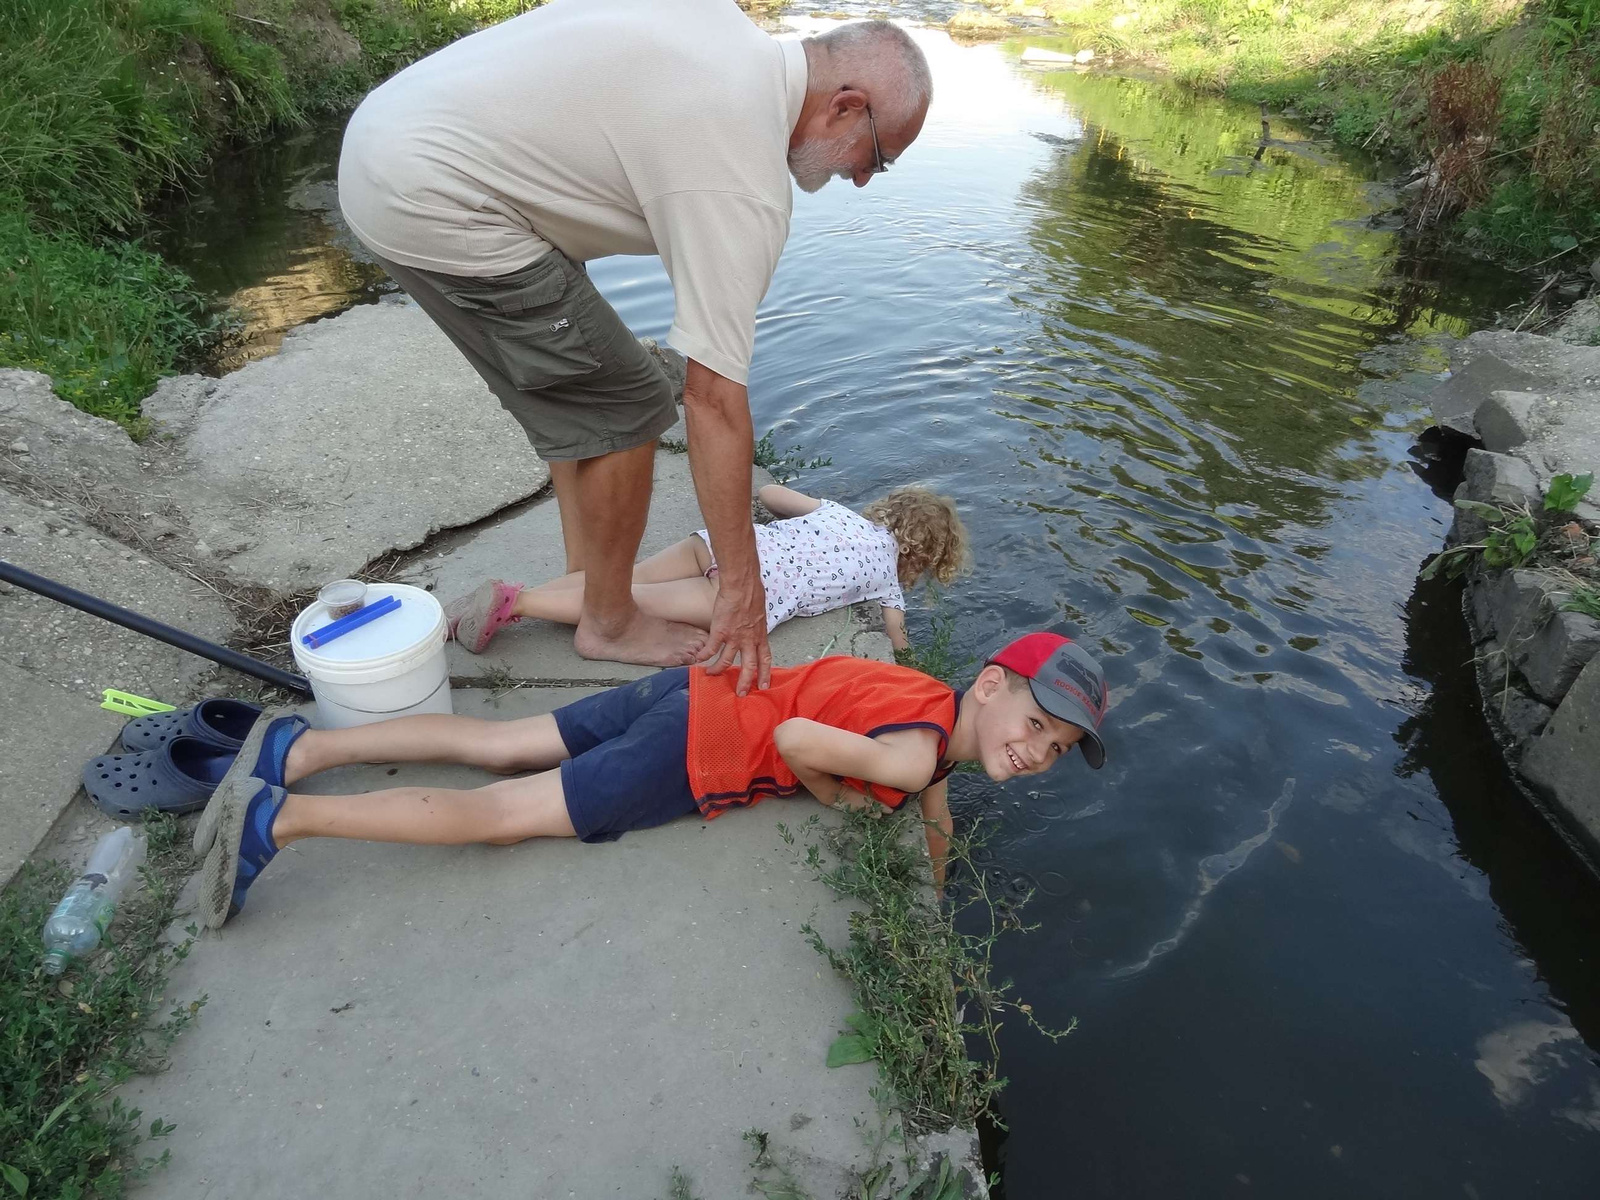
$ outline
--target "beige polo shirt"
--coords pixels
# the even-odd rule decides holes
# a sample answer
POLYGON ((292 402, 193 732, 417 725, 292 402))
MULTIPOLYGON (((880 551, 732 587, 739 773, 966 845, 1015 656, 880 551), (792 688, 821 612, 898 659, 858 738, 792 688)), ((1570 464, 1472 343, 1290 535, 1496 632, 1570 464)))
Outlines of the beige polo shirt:
POLYGON ((477 278, 517 271, 555 246, 578 262, 614 254, 659 254, 673 283, 676 314, 667 340, 685 355, 738 382, 747 382, 757 307, 767 289, 788 233, 792 196, 786 149, 804 99, 807 75, 804 49, 795 41, 778 42, 757 28, 731 0, 555 0, 540 8, 456 42, 400 72, 369 95, 348 123, 338 170, 343 215, 363 242, 396 264, 477 278))

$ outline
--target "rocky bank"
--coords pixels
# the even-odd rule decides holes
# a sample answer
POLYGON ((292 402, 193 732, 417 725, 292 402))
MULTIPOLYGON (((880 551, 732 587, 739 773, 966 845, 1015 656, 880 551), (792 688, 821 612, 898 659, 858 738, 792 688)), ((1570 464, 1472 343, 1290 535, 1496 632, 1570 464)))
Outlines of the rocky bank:
POLYGON ((1475 661, 1486 713, 1522 785, 1591 865, 1600 862, 1600 619, 1569 607, 1585 582, 1571 570, 1592 571, 1600 541, 1600 491, 1593 491, 1560 519, 1544 516, 1544 499, 1556 476, 1595 474, 1600 464, 1600 306, 1592 299, 1579 303, 1554 336, 1481 331, 1457 348, 1450 377, 1428 397, 1439 428, 1470 440, 1447 547, 1474 547, 1506 524, 1474 505, 1496 505, 1512 520, 1524 512, 1548 530, 1541 548, 1517 566, 1492 567, 1469 550, 1463 606, 1476 649, 1475 661), (1552 540, 1564 552, 1552 557, 1547 548, 1552 540))

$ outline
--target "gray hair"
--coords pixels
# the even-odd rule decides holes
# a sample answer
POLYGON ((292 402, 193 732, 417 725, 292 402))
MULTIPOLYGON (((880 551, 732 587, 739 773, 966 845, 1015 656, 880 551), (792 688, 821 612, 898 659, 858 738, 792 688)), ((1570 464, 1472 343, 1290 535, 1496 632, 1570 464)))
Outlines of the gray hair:
POLYGON ((907 122, 930 101, 932 93, 931 74, 923 52, 902 28, 884 19, 845 23, 816 36, 805 39, 813 68, 808 90, 830 92, 841 87, 854 87, 869 92, 880 121, 896 128, 907 122))

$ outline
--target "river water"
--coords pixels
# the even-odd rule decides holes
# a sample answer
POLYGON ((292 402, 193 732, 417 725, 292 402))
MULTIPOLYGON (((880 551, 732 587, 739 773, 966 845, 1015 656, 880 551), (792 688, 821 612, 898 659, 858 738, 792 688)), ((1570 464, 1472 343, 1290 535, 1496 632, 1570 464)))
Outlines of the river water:
MULTIPOLYGON (((853 505, 914 480, 957 496, 974 537, 977 569, 939 602, 958 655, 976 658, 1011 634, 1042 625, 1068 632, 1101 653, 1115 693, 1103 772, 1070 761, 1047 779, 1002 789, 957 775, 957 811, 997 822, 985 865, 1013 889, 1037 889, 1027 914, 1040 928, 1002 941, 997 966, 1046 1024, 1080 1026, 1058 1044, 1012 1024, 1002 1034, 1005 1132, 992 1147, 1008 1197, 1593 1197, 1600 1175, 1600 891, 1518 796, 1488 739, 1452 586, 1414 582, 1450 519, 1409 450, 1427 421, 1419 399, 1445 367, 1448 345, 1524 294, 1525 284, 1479 264, 1406 256, 1381 215, 1390 203, 1374 168, 1278 126, 1259 160, 1256 111, 1183 95, 1162 82, 1023 67, 1018 44, 963 47, 925 31, 938 94, 922 139, 890 172, 860 192, 841 183, 796 200, 791 239, 761 314, 751 390, 757 430, 831 461, 796 485, 853 505)), ((223 165, 214 187, 172 217, 166 245, 209 289, 259 312, 232 364, 273 349, 285 328, 375 296, 381 276, 349 260, 317 217, 284 207, 290 188, 331 177, 338 132, 324 130, 223 165)), ((654 259, 596 261, 591 274, 638 334, 663 336, 671 319, 670 287, 654 259)), ((910 624, 925 639, 936 610, 919 596, 910 624)))

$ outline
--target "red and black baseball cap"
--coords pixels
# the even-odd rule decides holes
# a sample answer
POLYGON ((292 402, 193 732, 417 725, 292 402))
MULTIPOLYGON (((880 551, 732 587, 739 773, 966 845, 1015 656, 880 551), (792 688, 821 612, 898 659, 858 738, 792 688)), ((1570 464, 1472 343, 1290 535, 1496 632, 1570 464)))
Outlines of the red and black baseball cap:
POLYGON ((1085 731, 1078 744, 1089 767, 1099 769, 1105 761, 1106 748, 1098 732, 1105 715, 1108 691, 1104 673, 1096 660, 1071 639, 1049 632, 1032 632, 1013 641, 988 659, 1029 679, 1033 699, 1048 713, 1085 731))

